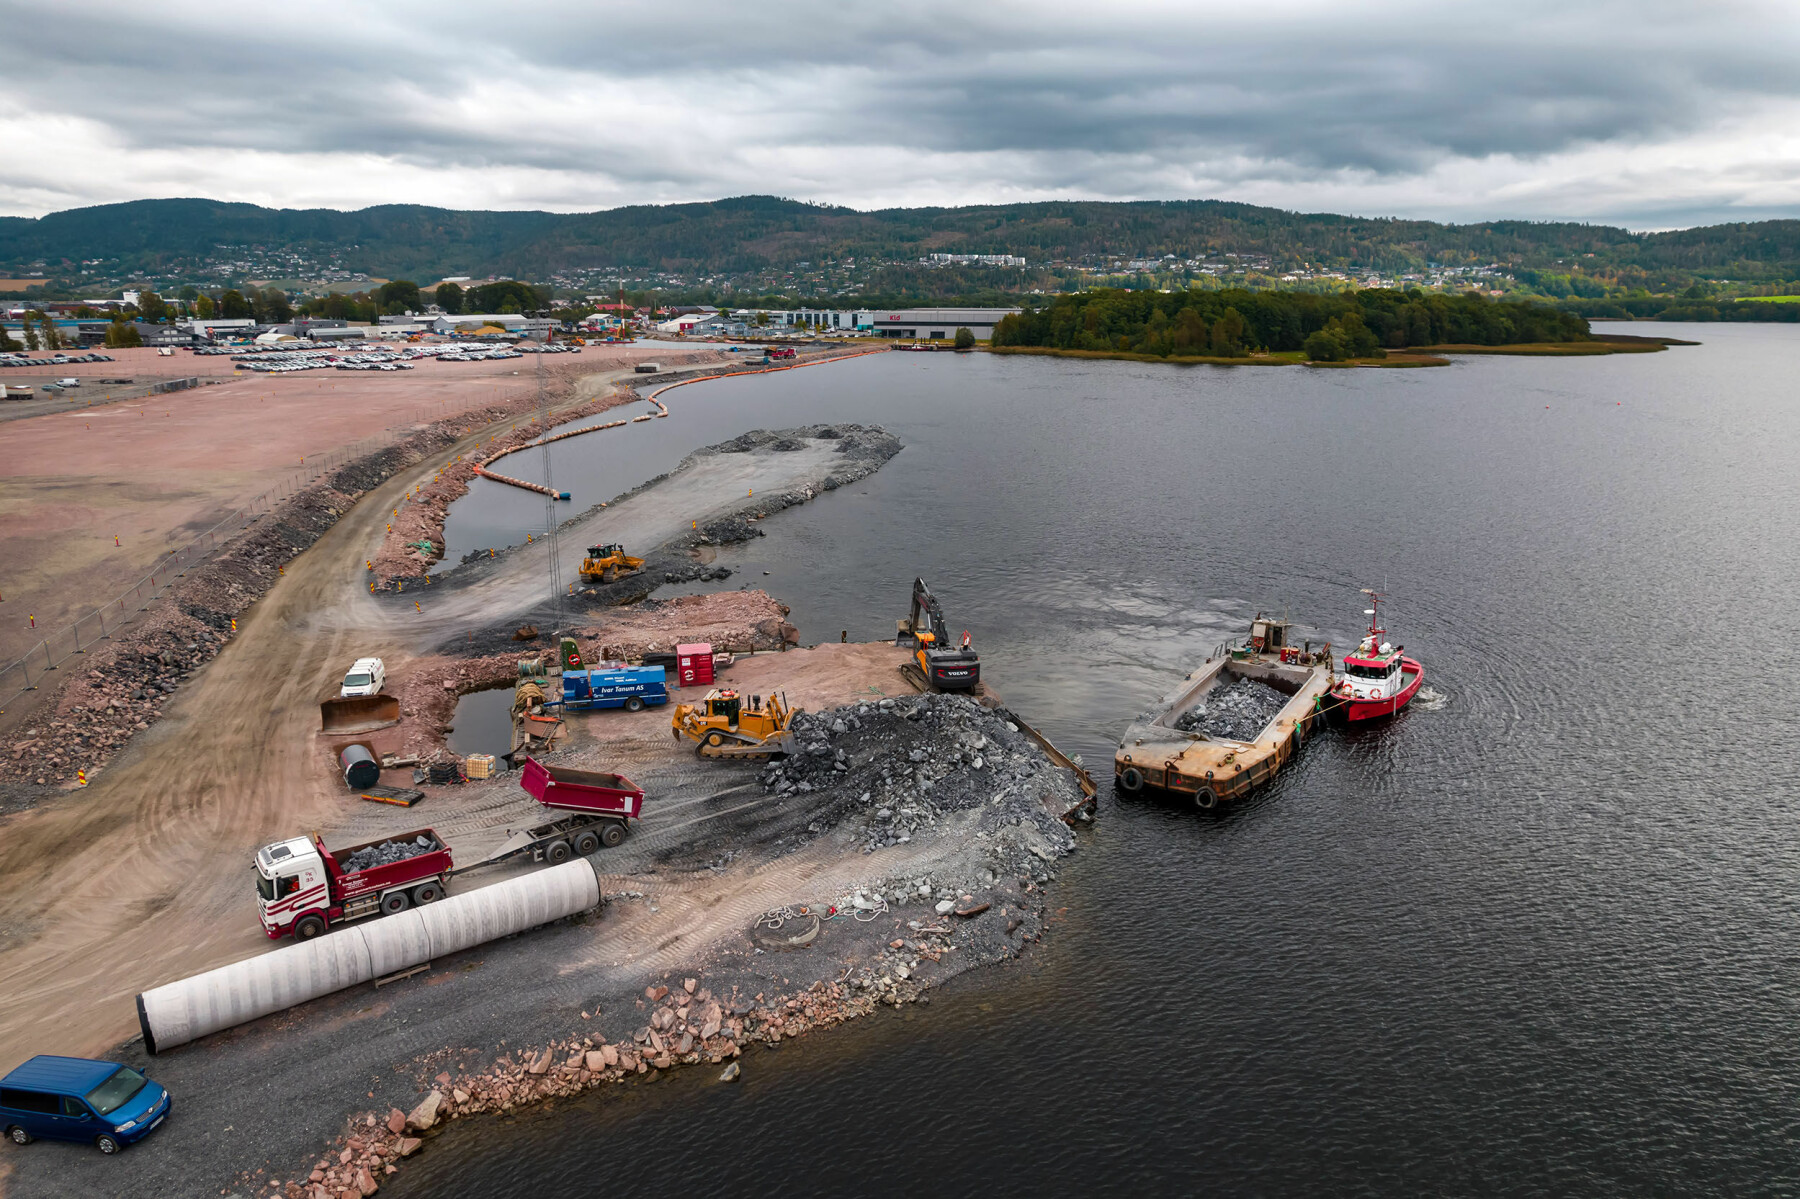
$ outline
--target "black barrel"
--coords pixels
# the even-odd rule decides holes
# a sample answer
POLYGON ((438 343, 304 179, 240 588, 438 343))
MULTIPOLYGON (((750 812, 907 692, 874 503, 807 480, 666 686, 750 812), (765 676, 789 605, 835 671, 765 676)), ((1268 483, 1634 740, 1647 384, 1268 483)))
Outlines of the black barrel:
POLYGON ((350 745, 339 754, 343 766, 346 785, 352 790, 360 790, 378 785, 380 780, 380 766, 371 752, 362 745, 350 745))

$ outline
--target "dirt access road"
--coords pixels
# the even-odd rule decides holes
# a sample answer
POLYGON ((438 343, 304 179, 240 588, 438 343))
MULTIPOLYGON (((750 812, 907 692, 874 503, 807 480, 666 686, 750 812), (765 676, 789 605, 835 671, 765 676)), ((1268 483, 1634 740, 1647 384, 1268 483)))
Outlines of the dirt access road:
MULTIPOLYGON (((240 374, 227 357, 156 358, 154 350, 119 350, 117 363, 101 364, 109 377, 208 376, 218 381, 195 389, 71 410, 4 424, 9 453, 0 458, 0 594, 6 602, 0 625, 0 663, 18 659, 43 638, 139 580, 160 557, 289 473, 303 471, 303 461, 371 437, 495 401, 536 392, 531 359, 470 363, 419 362, 413 371, 392 373, 320 371, 284 375, 240 374)), ((551 361, 550 370, 603 370, 603 364, 652 357, 676 364, 688 358, 715 359, 709 346, 683 352, 663 346, 606 346, 551 361)))
MULTIPOLYGON (((331 826, 348 801, 340 786, 318 769, 317 701, 333 691, 345 665, 364 652, 384 655, 391 675, 403 677, 413 656, 467 627, 491 631, 515 615, 503 605, 544 595, 542 560, 519 555, 484 588, 444 592, 445 607, 426 616, 401 600, 385 608, 367 595, 362 564, 379 542, 389 510, 409 488, 429 477, 437 463, 425 462, 370 493, 311 549, 288 565, 285 577, 240 622, 240 634, 177 695, 162 721, 135 739, 94 786, 65 801, 20 814, 0 827, 0 976, 6 977, 8 1002, 0 1012, 0 1061, 15 1062, 36 1052, 100 1053, 136 1031, 132 995, 146 988, 261 951, 268 944, 255 924, 245 871, 254 847, 302 829, 331 826)), ((748 489, 776 490, 795 481, 815 456, 801 450, 726 456, 738 460, 676 480, 665 503, 660 484, 643 493, 644 505, 606 519, 629 523, 645 541, 708 512, 727 509, 748 489)), ((490 430, 482 429, 452 447, 444 459, 477 447, 490 430)))

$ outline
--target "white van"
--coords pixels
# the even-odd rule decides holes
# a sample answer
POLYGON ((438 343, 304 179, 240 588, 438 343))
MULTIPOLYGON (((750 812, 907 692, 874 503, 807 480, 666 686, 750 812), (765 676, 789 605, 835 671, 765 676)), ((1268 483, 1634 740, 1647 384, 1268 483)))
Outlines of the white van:
POLYGON ((372 657, 357 659, 345 677, 340 692, 341 697, 372 696, 379 694, 385 683, 385 668, 382 659, 372 657))

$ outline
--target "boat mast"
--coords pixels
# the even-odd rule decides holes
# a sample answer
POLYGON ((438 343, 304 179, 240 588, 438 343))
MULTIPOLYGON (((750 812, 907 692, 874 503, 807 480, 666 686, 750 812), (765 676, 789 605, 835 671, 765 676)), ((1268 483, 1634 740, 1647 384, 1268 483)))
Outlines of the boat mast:
POLYGON ((1364 613, 1371 617, 1369 634, 1379 648, 1379 638, 1386 631, 1378 626, 1378 606, 1383 594, 1366 588, 1361 592, 1370 597, 1372 606, 1364 613))

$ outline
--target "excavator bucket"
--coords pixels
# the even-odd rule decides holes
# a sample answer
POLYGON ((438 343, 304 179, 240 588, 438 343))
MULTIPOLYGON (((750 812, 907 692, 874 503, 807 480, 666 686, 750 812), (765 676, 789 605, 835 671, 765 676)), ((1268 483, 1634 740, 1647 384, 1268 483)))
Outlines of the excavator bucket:
POLYGON ((385 693, 372 696, 343 697, 324 700, 320 703, 322 721, 321 732, 330 735, 357 734, 397 725, 401 719, 400 703, 397 697, 385 693))

